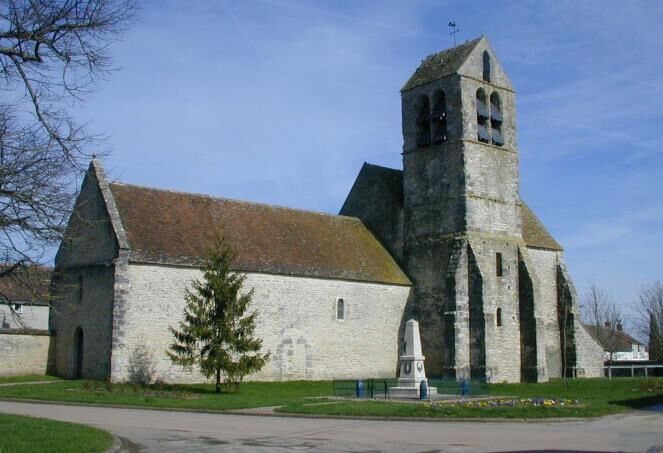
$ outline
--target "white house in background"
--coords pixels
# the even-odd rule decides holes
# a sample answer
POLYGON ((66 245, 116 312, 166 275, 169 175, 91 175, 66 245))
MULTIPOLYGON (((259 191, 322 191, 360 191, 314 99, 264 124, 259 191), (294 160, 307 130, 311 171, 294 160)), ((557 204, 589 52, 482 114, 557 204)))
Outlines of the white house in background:
POLYGON ((649 354, 645 345, 634 338, 623 330, 623 326, 621 322, 617 322, 614 329, 608 321, 602 326, 598 327, 593 325, 583 325, 590 334, 604 349, 604 360, 608 362, 645 361, 649 360, 649 354))
POLYGON ((48 294, 50 281, 51 269, 39 267, 26 267, 0 277, 0 376, 34 374, 44 374, 47 370, 50 341, 49 324, 49 298, 48 294))
POLYGON ((51 269, 41 268, 29 268, 18 271, 15 275, 0 278, 0 331, 29 330, 47 331, 49 320, 48 291, 51 269))

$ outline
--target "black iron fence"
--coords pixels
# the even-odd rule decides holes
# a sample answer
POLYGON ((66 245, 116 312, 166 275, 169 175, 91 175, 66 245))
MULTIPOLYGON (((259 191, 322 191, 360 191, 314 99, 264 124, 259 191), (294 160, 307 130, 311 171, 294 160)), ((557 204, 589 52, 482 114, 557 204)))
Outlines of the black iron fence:
MULTIPOLYGON (((382 379, 366 378, 358 379, 333 380, 333 395, 340 397, 351 397, 377 399, 390 399, 390 388, 398 386, 398 379, 382 379)), ((486 380, 474 379, 456 380, 452 378, 429 378, 427 381, 427 388, 436 388, 439 395, 462 396, 467 396, 471 395, 475 396, 488 394, 486 380)))
POLYGON ((620 365, 610 365, 599 367, 572 367, 572 378, 600 375, 610 378, 617 377, 659 377, 663 376, 663 365, 659 364, 642 364, 630 363, 632 364, 620 365))

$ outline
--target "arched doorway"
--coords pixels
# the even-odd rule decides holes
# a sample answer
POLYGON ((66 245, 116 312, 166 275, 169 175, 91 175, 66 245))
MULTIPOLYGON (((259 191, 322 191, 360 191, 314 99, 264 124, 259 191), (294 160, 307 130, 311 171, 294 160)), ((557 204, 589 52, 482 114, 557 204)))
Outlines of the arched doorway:
POLYGON ((84 341, 84 336, 81 327, 78 327, 74 333, 73 354, 72 379, 78 379, 82 378, 84 341))

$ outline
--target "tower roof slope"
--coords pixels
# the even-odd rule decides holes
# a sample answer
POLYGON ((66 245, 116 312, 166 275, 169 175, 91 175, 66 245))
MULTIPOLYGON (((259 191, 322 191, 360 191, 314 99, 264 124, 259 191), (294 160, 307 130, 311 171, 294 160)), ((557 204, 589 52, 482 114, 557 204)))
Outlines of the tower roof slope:
POLYGON ((559 251, 563 250, 561 246, 552 236, 534 213, 525 202, 521 198, 522 209, 521 207, 522 225, 522 229, 523 239, 528 246, 532 247, 559 251))
POLYGON ((110 185, 129 244, 130 260, 137 262, 199 266, 207 256, 207 248, 216 231, 220 231, 236 254, 234 266, 238 271, 259 272, 405 285, 412 284, 390 255, 359 219, 221 198, 114 183, 110 185))
POLYGON ((404 197, 403 188, 403 178, 402 171, 376 165, 365 163, 362 169, 365 173, 365 177, 373 178, 381 183, 388 191, 395 201, 402 206, 404 197))
POLYGON ((457 46, 428 56, 421 63, 414 73, 400 91, 405 91, 451 74, 456 73, 483 37, 480 37, 457 46))

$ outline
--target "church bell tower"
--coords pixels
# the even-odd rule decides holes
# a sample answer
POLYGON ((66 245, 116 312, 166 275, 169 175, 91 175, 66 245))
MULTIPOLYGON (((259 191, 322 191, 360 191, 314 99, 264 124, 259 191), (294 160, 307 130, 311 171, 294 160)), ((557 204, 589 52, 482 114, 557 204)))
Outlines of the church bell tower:
POLYGON ((420 322, 429 375, 486 377, 490 381, 517 381, 521 379, 522 364, 533 352, 536 366, 535 340, 522 338, 521 317, 533 317, 533 307, 522 307, 519 295, 519 257, 522 240, 514 91, 485 36, 426 58, 401 90, 402 98, 404 227, 403 262, 415 286, 412 315, 420 322))

